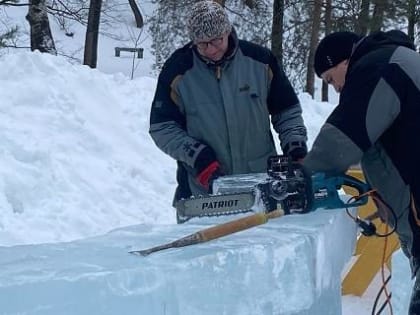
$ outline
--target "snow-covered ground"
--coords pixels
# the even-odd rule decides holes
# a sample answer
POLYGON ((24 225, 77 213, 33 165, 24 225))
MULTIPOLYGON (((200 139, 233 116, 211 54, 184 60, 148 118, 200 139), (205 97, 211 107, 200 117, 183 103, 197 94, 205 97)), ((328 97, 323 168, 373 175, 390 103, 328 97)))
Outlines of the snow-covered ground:
MULTIPOLYGON (((156 80, 149 77, 141 77, 131 80, 121 74, 111 75, 83 66, 70 64, 62 57, 30 52, 7 55, 0 59, 0 97, 3 101, 0 111, 1 122, 0 139, 2 146, 0 153, 0 245, 9 247, 26 244, 57 243, 54 247, 60 249, 60 242, 102 235, 116 228, 142 224, 152 227, 153 231, 166 230, 168 225, 175 225, 175 212, 170 206, 175 185, 175 162, 157 149, 148 134, 148 117, 156 80)), ((299 94, 311 143, 333 105, 314 101, 307 94, 299 94)), ((344 297, 343 314, 369 314, 370 306, 366 299, 344 297)), ((17 252, 26 248, 18 246, 16 250, 6 251, 6 253, 17 252)))
MULTIPOLYGON (((142 77, 131 80, 120 74, 108 75, 84 66, 70 64, 63 58, 36 52, 12 54, 0 59, 1 79, 0 98, 4 100, 0 113, 2 124, 0 135, 2 146, 0 157, 0 193, 1 219, 0 244, 9 245, 58 241, 67 241, 83 237, 101 234, 111 229, 135 223, 149 223, 162 224, 175 223, 174 210, 170 207, 175 185, 175 162, 157 148, 148 134, 149 114, 156 82, 152 77, 142 77)), ((315 102, 304 93, 300 97, 311 143, 333 105, 315 102)))
MULTIPOLYGON (((155 147, 148 134, 148 116, 156 82, 151 66, 153 62, 146 32, 144 36, 145 58, 139 61, 134 80, 130 80, 131 56, 114 57, 114 47, 121 43, 104 37, 100 37, 100 53, 98 57, 98 70, 92 70, 84 66, 69 63, 65 58, 33 53, 11 51, 0 58, 0 98, 2 102, 0 113, 2 124, 0 131, 0 243, 3 253, 16 252, 25 244, 53 243, 59 249, 61 242, 76 240, 102 235, 114 229, 129 226, 143 224, 157 232, 175 224, 175 212, 170 206, 175 185, 175 163, 155 147)), ((314 101, 306 94, 300 92, 299 97, 301 101, 311 144, 322 123, 333 108, 333 104, 314 101)), ((379 288, 374 285, 364 297, 343 297, 343 315, 357 314, 364 315, 370 314, 373 300, 379 288)), ((53 26, 58 45, 66 51, 77 51, 84 39, 84 32, 75 26, 75 35, 70 39, 64 36, 53 26)), ((24 16, 25 12, 19 11, 15 16, 24 16)), ((2 312, 0 304, 0 314, 11 314, 2 312)))

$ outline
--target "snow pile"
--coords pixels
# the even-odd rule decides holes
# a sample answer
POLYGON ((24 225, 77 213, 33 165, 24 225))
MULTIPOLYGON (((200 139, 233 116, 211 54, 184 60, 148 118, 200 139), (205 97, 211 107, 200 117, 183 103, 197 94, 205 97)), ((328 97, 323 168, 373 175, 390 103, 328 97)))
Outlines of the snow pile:
MULTIPOLYGON (((144 77, 132 81, 121 75, 107 75, 84 66, 69 64, 64 58, 38 53, 22 53, 0 57, 0 97, 3 101, 0 112, 2 127, 0 131, 1 148, 0 153, 0 245, 6 245, 66 241, 105 233, 111 229, 133 224, 168 224, 176 222, 174 211, 171 206, 175 183, 175 162, 155 147, 148 133, 150 108, 156 83, 155 79, 144 77)), ((309 126, 309 137, 311 143, 326 116, 332 109, 332 104, 313 102, 305 93, 301 97, 305 120, 309 126)))
POLYGON ((155 80, 148 78, 140 78, 132 82, 121 75, 112 76, 103 74, 84 66, 72 66, 62 58, 37 53, 24 53, 15 55, 8 55, 0 60, 0 97, 3 101, 0 112, 1 121, 0 138, 2 145, 0 152, 0 245, 64 241, 107 232, 112 228, 139 223, 167 224, 176 222, 170 205, 174 188, 175 164, 154 146, 148 134, 148 116, 155 80))

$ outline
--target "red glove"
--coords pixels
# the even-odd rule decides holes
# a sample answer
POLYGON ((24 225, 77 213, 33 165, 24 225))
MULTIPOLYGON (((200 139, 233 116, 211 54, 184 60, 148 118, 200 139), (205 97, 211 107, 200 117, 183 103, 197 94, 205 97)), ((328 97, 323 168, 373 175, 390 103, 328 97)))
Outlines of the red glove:
POLYGON ((196 178, 198 183, 204 188, 207 190, 205 191, 210 191, 210 186, 213 180, 214 180, 221 175, 220 169, 220 165, 218 161, 214 161, 198 174, 196 178))

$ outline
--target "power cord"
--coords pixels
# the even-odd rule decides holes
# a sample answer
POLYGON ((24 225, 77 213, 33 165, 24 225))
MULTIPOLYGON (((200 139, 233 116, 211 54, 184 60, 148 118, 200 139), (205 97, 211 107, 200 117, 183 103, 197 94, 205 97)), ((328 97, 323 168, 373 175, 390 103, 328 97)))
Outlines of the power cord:
MULTIPOLYGON (((386 237, 392 234, 396 231, 397 227, 398 219, 396 214, 392 208, 377 194, 376 190, 371 190, 357 196, 353 196, 347 201, 346 206, 346 212, 349 217, 352 218, 359 227, 363 235, 368 236, 386 237), (370 218, 376 218, 377 216, 376 214, 368 217, 369 219, 363 219, 358 216, 354 216, 350 213, 349 209, 353 203, 366 196, 371 197, 377 207, 386 210, 382 212, 384 212, 386 216, 388 213, 392 213, 393 220, 395 223, 393 229, 385 234, 381 234, 377 233, 376 227, 370 219, 370 218)), ((386 222, 388 218, 384 218, 386 222)))
MULTIPOLYGON (((388 237, 397 230, 398 217, 394 211, 376 192, 376 190, 371 190, 358 196, 353 196, 347 201, 346 212, 355 222, 361 230, 361 233, 366 236, 372 236, 383 237, 385 238, 382 256, 381 273, 382 285, 375 299, 371 315, 379 315, 382 313, 386 306, 388 306, 390 310, 390 314, 393 315, 393 310, 391 302, 392 293, 388 292, 387 285, 391 278, 391 274, 385 279, 385 272, 386 252, 388 244, 388 237), (351 214, 349 210, 353 203, 365 196, 371 197, 378 209, 384 210, 383 213, 386 217, 381 219, 388 223, 388 214, 391 213, 394 220, 394 225, 391 231, 387 231, 389 227, 386 223, 384 235, 377 233, 376 227, 370 219, 363 219, 358 216, 356 217, 351 214), (376 311, 380 297, 383 292, 385 295, 385 300, 377 312, 376 311)), ((375 218, 379 216, 376 214, 369 216, 369 218, 375 218)))
MULTIPOLYGON (((376 313, 376 309, 378 305, 379 299, 386 286, 391 279, 391 275, 389 275, 381 287, 375 299, 372 309, 371 315, 380 315, 388 304, 390 305, 392 295, 390 292, 389 297, 389 299, 386 299, 382 304, 378 311, 376 313)), ((391 312, 392 314, 392 309, 391 312)))

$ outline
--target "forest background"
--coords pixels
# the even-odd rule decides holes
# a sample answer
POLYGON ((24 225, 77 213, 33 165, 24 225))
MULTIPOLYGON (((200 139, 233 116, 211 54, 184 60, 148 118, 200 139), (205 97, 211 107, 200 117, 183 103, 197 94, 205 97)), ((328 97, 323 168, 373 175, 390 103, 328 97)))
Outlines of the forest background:
MULTIPOLYGON (((116 41, 121 40, 123 46, 143 51, 142 44, 147 36, 150 43, 147 48, 153 59, 151 66, 156 76, 166 59, 175 49, 188 42, 186 30, 186 17, 191 6, 196 0, 25 0, 0 0, 0 54, 6 54, 23 49, 38 50, 46 53, 66 55, 72 62, 82 63, 96 69, 98 60, 103 52, 97 49, 99 35, 111 38, 116 41), (85 29, 84 44, 71 52, 60 50, 51 31, 51 23, 71 40, 74 35, 73 29, 85 29), (9 12, 16 7, 25 8, 28 28, 23 28, 17 24, 15 18, 11 18, 9 12), (121 27, 121 22, 125 23, 130 38, 112 31, 121 27)), ((297 91, 303 91, 315 96, 315 76, 313 68, 314 53, 320 39, 331 32, 346 30, 365 35, 380 30, 398 29, 407 33, 417 46, 419 42, 420 8, 420 1, 414 0, 319 0, 307 1, 285 0, 219 0, 227 10, 240 38, 246 39, 270 48, 278 58, 297 91)), ((319 93, 321 101, 328 101, 328 90, 324 83, 319 93)), ((134 54, 131 75, 133 77, 136 65, 134 54)))

